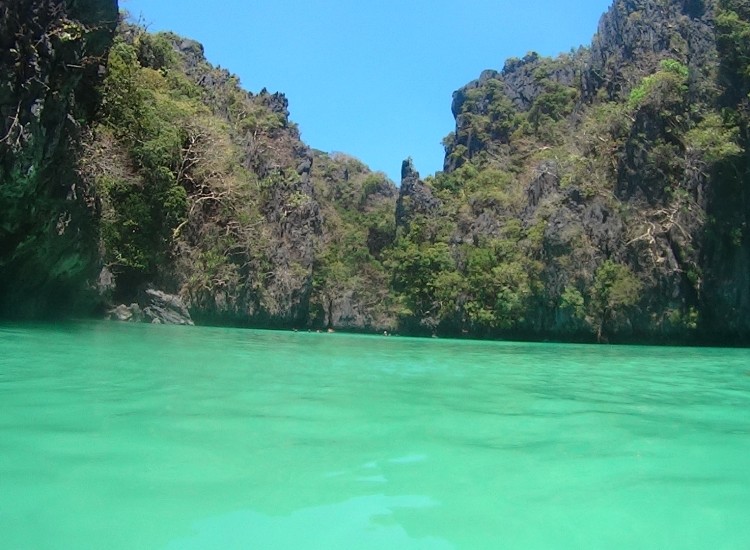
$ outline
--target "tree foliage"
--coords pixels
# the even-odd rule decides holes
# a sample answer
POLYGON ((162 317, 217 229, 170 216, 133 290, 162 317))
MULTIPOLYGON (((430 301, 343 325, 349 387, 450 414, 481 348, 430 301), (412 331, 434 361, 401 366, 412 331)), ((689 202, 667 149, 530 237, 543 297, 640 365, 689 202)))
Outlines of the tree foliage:
MULTIPOLYGON (((170 34, 123 33, 111 50, 100 135, 116 140, 126 157, 127 170, 102 170, 97 181, 103 202, 101 231, 109 264, 138 282, 154 279, 170 261, 187 274, 181 288, 195 305, 230 310, 240 319, 289 307, 273 288, 283 285, 288 301, 300 301, 298 317, 312 326, 334 328, 344 316, 357 317, 361 327, 387 326, 422 332, 489 336, 553 334, 605 339, 644 324, 653 331, 699 324, 709 272, 701 246, 712 235, 739 250, 746 245, 743 185, 746 180, 750 81, 750 10, 747 0, 720 0, 716 14, 719 79, 708 83, 712 71, 697 65, 692 35, 684 17, 677 18, 662 52, 638 42, 627 67, 617 67, 586 49, 551 59, 532 54, 508 62, 502 73, 487 73, 455 95, 456 130, 445 138, 446 170, 415 184, 424 193, 401 197, 402 217, 394 213, 397 192, 386 178, 346 155, 308 151, 288 117, 286 100, 278 94, 244 92, 236 77, 201 60, 198 48, 170 34), (708 213, 722 205, 722 217, 708 213)), ((645 25, 641 38, 660 29, 647 28, 642 9, 628 15, 628 26, 645 25)), ((659 14, 678 8, 660 2, 659 14)))
POLYGON ((131 177, 101 178, 99 186, 107 210, 102 220, 102 234, 109 263, 113 268, 137 280, 154 276, 158 265, 170 255, 172 231, 184 220, 187 208, 187 192, 178 177, 185 147, 191 136, 191 121, 204 110, 200 103, 175 91, 167 77, 175 63, 173 50, 164 37, 143 33, 132 44, 119 37, 109 53, 108 74, 104 84, 104 131, 112 132, 124 146, 135 170, 131 177))

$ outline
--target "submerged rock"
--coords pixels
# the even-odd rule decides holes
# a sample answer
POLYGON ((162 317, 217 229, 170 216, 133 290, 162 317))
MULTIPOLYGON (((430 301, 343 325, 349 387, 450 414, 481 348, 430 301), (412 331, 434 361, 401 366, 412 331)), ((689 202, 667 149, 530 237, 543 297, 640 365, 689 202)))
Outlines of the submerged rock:
MULTIPOLYGON (((114 320, 124 322, 132 322, 136 321, 135 316, 135 312, 134 308, 138 308, 137 304, 133 304, 130 306, 124 305, 126 304, 122 304, 109 310, 106 317, 109 320, 114 320)), ((137 309, 140 311, 140 308, 137 309)))
POLYGON ((141 298, 142 307, 138 303, 134 303, 129 306, 122 304, 107 311, 106 319, 124 322, 148 322, 154 324, 195 325, 184 302, 179 296, 173 295, 154 289, 146 289, 141 298))
POLYGON ((147 289, 145 293, 150 303, 144 307, 143 312, 145 320, 154 323, 184 325, 194 325, 187 307, 183 301, 179 296, 167 294, 161 291, 151 289, 147 289))

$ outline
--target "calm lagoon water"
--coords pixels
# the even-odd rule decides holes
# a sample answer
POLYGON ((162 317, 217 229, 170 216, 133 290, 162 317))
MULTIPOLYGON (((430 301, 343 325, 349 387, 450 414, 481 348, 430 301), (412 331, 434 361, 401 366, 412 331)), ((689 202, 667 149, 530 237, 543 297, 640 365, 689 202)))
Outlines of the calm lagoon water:
POLYGON ((55 326, 0 326, 0 547, 9 549, 164 548, 343 549, 560 548, 750 548, 750 350, 611 347, 454 341, 98 323, 55 326))

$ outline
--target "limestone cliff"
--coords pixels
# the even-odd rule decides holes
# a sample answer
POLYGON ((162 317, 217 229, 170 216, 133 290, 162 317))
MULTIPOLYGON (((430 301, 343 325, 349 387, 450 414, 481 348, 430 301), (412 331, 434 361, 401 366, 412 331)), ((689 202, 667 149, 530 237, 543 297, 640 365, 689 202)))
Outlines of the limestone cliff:
POLYGON ((332 327, 359 330, 387 325, 387 279, 375 257, 388 243, 387 217, 393 218, 394 185, 353 158, 312 151, 301 139, 297 127, 289 118, 287 98, 281 93, 245 92, 235 75, 209 64, 199 43, 169 33, 151 34, 124 21, 109 59, 109 73, 104 88, 104 112, 87 147, 88 177, 101 194, 103 207, 101 230, 105 262, 115 281, 109 306, 137 302, 145 288, 156 287, 182 297, 196 322, 245 326, 313 328, 332 327))
POLYGON ((83 296, 80 289, 95 267, 98 254, 94 224, 97 206, 95 195, 78 177, 76 143, 98 107, 97 86, 104 71, 106 56, 118 16, 116 0, 65 1, 11 0, 3 3, 0 16, 0 314, 21 317, 70 310, 83 296))
POLYGON ((315 151, 302 141, 283 93, 247 93, 234 75, 207 62, 200 44, 170 33, 153 34, 122 20, 113 39, 117 5, 101 0, 54 2, 12 2, 0 12, 0 316, 107 310, 117 317, 237 325, 593 341, 748 343, 750 336, 750 148, 750 45, 750 11, 741 0, 617 0, 603 17, 590 46, 550 59, 533 53, 506 62, 503 70, 488 70, 453 95, 456 130, 447 137, 444 171, 422 179, 409 159, 403 163, 401 188, 346 154, 315 151))
POLYGON ((746 88, 728 98, 737 64, 726 21, 745 21, 749 15, 732 2, 694 1, 617 0, 602 19, 591 46, 553 59, 532 54, 508 61, 502 71, 488 71, 453 95, 456 130, 446 139, 445 172, 431 181, 433 190, 447 205, 432 215, 445 219, 456 272, 465 280, 471 278, 467 244, 486 249, 498 266, 517 269, 515 280, 495 280, 499 290, 489 299, 519 300, 512 319, 502 322, 504 306, 492 303, 472 286, 456 289, 450 310, 441 309, 440 323, 456 322, 469 330, 526 337, 587 338, 587 334, 624 340, 745 342, 750 334, 748 247, 747 156, 746 88), (529 263, 497 250, 511 241, 531 259, 529 263))

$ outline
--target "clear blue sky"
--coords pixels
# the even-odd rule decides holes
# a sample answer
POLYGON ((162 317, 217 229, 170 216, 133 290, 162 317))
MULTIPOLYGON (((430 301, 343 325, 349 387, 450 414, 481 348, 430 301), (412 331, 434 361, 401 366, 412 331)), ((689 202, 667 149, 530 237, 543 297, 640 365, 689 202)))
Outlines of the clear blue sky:
POLYGON ((453 91, 479 76, 483 69, 501 69, 506 58, 534 51, 551 56, 591 42, 600 17, 613 0, 381 0, 377 1, 315 0, 227 0, 212 2, 193 0, 120 0, 120 5, 154 31, 169 30, 204 43, 208 60, 237 74, 246 89, 256 92, 263 88, 284 93, 289 98, 291 119, 299 124, 303 140, 312 147, 330 152, 341 151, 359 158, 375 170, 384 171, 398 183, 401 161, 410 155, 423 176, 442 169, 443 151, 441 140, 455 127, 450 108, 453 91))

